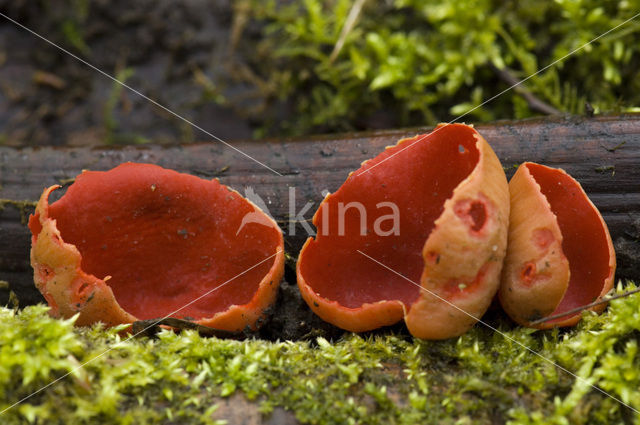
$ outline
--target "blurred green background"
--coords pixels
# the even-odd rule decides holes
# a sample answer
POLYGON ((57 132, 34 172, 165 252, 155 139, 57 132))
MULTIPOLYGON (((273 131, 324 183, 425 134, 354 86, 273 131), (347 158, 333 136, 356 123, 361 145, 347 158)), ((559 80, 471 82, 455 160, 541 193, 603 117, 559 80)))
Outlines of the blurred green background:
MULTIPOLYGON (((252 0, 126 1, 76 0, 2 1, 0 10, 44 36, 224 139, 294 135, 427 125, 450 120, 469 112, 461 121, 476 122, 554 114, 615 113, 640 110, 640 19, 635 19, 581 49, 583 45, 640 12, 640 0, 606 1, 586 0, 524 1, 460 0, 308 0, 298 1, 252 0), (535 74, 519 87, 500 94, 518 80, 535 74), (575 53, 553 66, 547 67, 577 49, 575 53), (481 103, 499 94, 496 99, 480 107, 481 103)), ((7 144, 56 144, 173 143, 205 140, 206 136, 8 21, 0 20, 0 142, 7 144)))

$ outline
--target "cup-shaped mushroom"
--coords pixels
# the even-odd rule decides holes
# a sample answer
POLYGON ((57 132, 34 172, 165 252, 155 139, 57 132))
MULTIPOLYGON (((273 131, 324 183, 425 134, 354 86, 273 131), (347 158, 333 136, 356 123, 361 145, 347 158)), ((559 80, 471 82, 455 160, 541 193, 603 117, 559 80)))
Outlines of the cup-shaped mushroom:
MULTIPOLYGON (((591 303, 604 296, 612 289, 616 264, 615 254, 606 223, 578 182, 561 169, 556 169, 526 161, 518 169, 509 183, 511 206, 508 245, 499 296, 502 306, 512 319, 525 326, 532 326, 532 322, 553 315, 558 315, 591 303)), ((557 326, 571 326, 576 324, 581 317, 579 312, 537 324, 533 327, 542 329, 557 326)), ((591 308, 598 312, 605 308, 605 303, 591 308)))
POLYGON ((317 231, 316 237, 307 240, 299 256, 297 267, 298 284, 303 297, 314 312, 326 321, 347 330, 358 332, 393 324, 403 319, 414 336, 426 339, 442 339, 463 334, 484 314, 498 288, 507 235, 509 201, 507 180, 497 157, 486 141, 471 126, 443 124, 429 134, 402 140, 370 160, 364 162, 359 170, 353 172, 336 192, 326 196, 312 219, 317 231))
POLYGON ((252 203, 216 180, 210 181, 148 164, 125 163, 107 172, 82 172, 58 201, 49 204, 49 196, 58 186, 50 187, 44 191, 29 222, 32 235, 31 261, 36 285, 51 307, 53 316, 69 317, 79 312, 76 324, 85 325, 100 321, 109 326, 141 320, 169 316, 187 319, 223 330, 236 331, 255 326, 265 310, 274 300, 284 267, 283 236, 276 223, 252 203))

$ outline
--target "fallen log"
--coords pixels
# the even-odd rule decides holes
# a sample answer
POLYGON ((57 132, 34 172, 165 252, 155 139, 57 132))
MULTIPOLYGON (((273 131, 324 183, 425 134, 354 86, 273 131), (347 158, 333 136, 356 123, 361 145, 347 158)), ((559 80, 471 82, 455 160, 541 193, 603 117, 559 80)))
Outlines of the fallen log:
MULTIPOLYGON (((106 170, 126 161, 146 162, 208 178, 216 178, 265 207, 284 229, 287 252, 295 257, 312 228, 310 221, 326 190, 335 191, 361 162, 374 156, 386 146, 395 144, 398 139, 428 132, 430 128, 420 128, 263 141, 240 141, 232 144, 239 150, 281 174, 277 174, 237 152, 216 141, 187 145, 167 146, 147 145, 94 148, 64 147, 48 147, 26 148, 0 147, 0 280, 8 281, 23 305, 42 300, 34 287, 29 262, 30 234, 25 225, 26 219, 44 188, 54 184, 68 185, 83 169, 106 170)), ((619 116, 563 117, 483 124, 476 127, 493 147, 510 177, 521 162, 532 161, 563 168, 578 180, 604 216, 615 244, 618 260, 618 278, 640 279, 640 113, 619 116)), ((0 305, 7 302, 9 291, 0 286, 0 305)), ((296 278, 289 270, 288 280, 296 278)))

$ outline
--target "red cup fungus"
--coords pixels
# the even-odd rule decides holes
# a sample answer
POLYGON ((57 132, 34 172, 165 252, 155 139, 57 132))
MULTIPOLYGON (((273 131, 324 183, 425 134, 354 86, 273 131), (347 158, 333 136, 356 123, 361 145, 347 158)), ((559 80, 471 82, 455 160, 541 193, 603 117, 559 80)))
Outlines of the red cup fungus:
POLYGON ((500 162, 486 141, 471 126, 443 124, 430 134, 401 140, 374 158, 363 163, 359 170, 351 174, 337 192, 326 196, 312 219, 318 235, 307 240, 299 256, 297 267, 298 284, 303 297, 313 311, 326 321, 347 330, 358 332, 393 324, 404 318, 410 332, 418 338, 439 339, 457 336, 467 331, 488 308, 499 286, 502 263, 506 248, 509 211, 509 197, 507 181, 500 162))
POLYGON ((44 191, 29 222, 32 235, 31 261, 36 285, 51 307, 53 316, 69 317, 79 312, 76 325, 86 325, 100 321, 109 326, 171 315, 223 330, 236 331, 256 326, 265 310, 274 300, 284 267, 283 236, 276 223, 247 199, 215 180, 209 181, 149 164, 126 163, 106 172, 82 172, 59 200, 49 205, 48 198, 57 185, 44 191))
MULTIPOLYGON (((607 225, 578 182, 561 169, 556 169, 525 161, 518 169, 509 183, 511 206, 508 245, 499 296, 502 306, 512 319, 523 325, 542 329, 558 326, 571 326, 576 324, 582 316, 578 313, 534 325, 530 323, 551 315, 557 315, 593 302, 607 294, 613 286, 616 263, 615 254, 607 225)), ((606 308, 604 303, 591 308, 598 312, 606 308)))

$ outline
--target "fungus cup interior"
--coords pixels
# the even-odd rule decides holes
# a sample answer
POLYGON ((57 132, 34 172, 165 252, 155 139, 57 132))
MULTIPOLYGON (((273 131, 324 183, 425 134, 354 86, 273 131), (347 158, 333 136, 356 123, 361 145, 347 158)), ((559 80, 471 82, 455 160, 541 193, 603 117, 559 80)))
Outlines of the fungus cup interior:
MULTIPOLYGON (((49 206, 48 214, 54 220, 64 242, 74 245, 81 253, 81 270, 106 281, 120 306, 127 312, 141 319, 162 317, 180 309, 176 316, 194 319, 209 318, 231 306, 249 303, 276 260, 273 256, 282 244, 282 234, 272 220, 243 223, 243 217, 255 213, 254 206, 241 196, 215 180, 209 181, 148 164, 127 163, 107 172, 83 172, 60 199, 49 206), (217 287, 215 291, 196 301, 192 301, 217 287)), ((30 221, 32 233, 38 235, 38 219, 30 221)))
MULTIPOLYGON (((564 296, 552 315, 560 314, 569 310, 591 303, 601 295, 604 283, 611 273, 609 243, 607 236, 608 232, 598 212, 575 180, 563 171, 532 163, 525 164, 530 173, 540 187, 541 192, 546 198, 557 221, 563 237, 562 249, 569 263, 570 273, 570 281, 564 296)), ((555 321, 559 322, 566 320, 565 316, 555 321)))
MULTIPOLYGON (((304 261, 299 261, 299 272, 315 293, 348 309, 356 309, 367 303, 399 300, 408 310, 419 296, 420 288, 397 274, 378 265, 358 252, 358 249, 414 282, 419 282, 425 265, 422 254, 423 247, 434 227, 434 223, 443 211, 445 201, 451 197, 454 189, 470 174, 478 162, 479 156, 474 130, 470 126, 442 126, 430 135, 405 139, 364 164, 358 171, 353 172, 339 190, 325 199, 313 219, 318 231, 315 240, 309 240, 304 250, 304 261)), ((485 209, 472 207, 466 212, 476 227, 481 228, 486 218, 485 209)))

